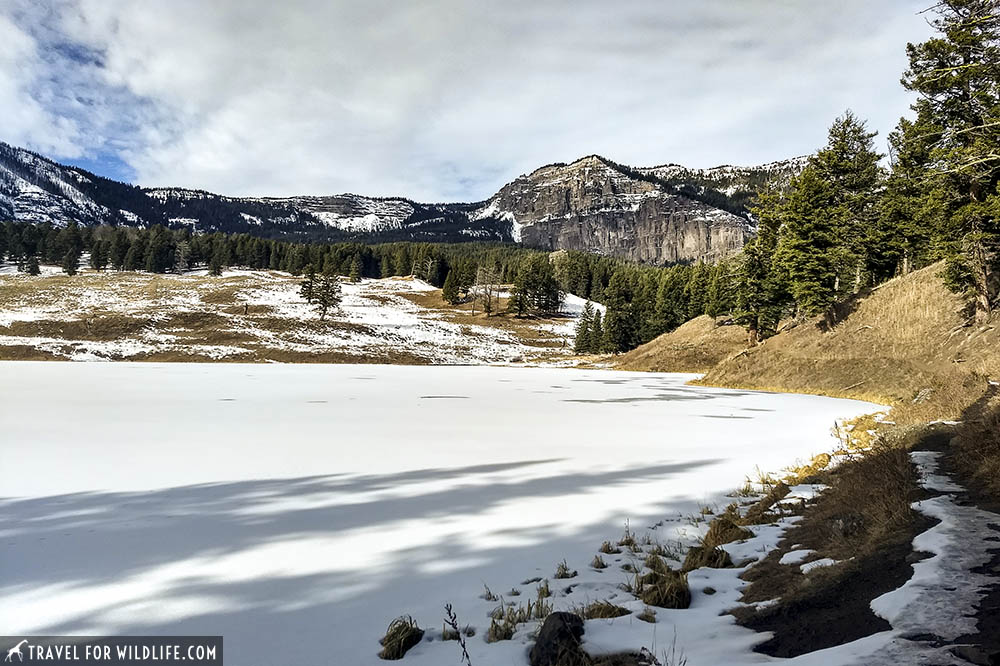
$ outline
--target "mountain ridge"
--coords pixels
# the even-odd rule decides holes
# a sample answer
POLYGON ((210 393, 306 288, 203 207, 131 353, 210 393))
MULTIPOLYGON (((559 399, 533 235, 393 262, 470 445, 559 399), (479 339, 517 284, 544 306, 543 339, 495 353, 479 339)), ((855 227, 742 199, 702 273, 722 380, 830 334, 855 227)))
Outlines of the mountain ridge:
POLYGON ((149 226, 156 224, 205 232, 220 231, 286 239, 342 241, 513 242, 548 249, 577 249, 653 263, 713 261, 738 251, 755 230, 745 205, 755 184, 773 181, 772 170, 785 175, 789 168, 774 169, 775 162, 759 167, 739 167, 744 188, 727 193, 714 187, 708 170, 683 169, 666 177, 654 167, 635 168, 592 153, 568 163, 555 162, 518 176, 485 200, 475 202, 423 203, 401 196, 374 197, 352 193, 282 197, 235 197, 189 187, 142 187, 109 179, 79 167, 64 165, 32 151, 0 142, 0 219, 56 224, 149 226))

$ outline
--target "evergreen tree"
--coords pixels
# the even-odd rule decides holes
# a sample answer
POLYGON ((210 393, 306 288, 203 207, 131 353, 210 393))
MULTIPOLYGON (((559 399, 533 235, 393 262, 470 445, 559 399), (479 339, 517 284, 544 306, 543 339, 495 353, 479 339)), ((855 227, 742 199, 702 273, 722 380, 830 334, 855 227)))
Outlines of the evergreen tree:
POLYGON ((937 232, 938 242, 948 259, 948 278, 952 288, 968 292, 974 300, 976 321, 986 322, 992 314, 995 288, 991 286, 1000 267, 1000 153, 1000 17, 996 0, 940 0, 933 8, 937 15, 932 24, 939 34, 920 44, 906 46, 910 65, 903 77, 903 85, 920 96, 914 106, 920 123, 941 129, 930 147, 929 162, 930 198, 944 202, 942 222, 937 232))
POLYGON ((316 271, 312 264, 308 264, 304 270, 304 278, 300 283, 300 294, 305 301, 309 304, 314 302, 317 289, 316 271))
POLYGON ((80 254, 78 250, 71 246, 70 246, 63 257, 61 265, 63 272, 71 276, 76 275, 78 271, 80 258, 80 254))
POLYGON ((601 353, 605 351, 605 336, 602 311, 596 307, 590 329, 590 339, 588 345, 589 353, 601 353))
POLYGON ((112 267, 116 270, 120 271, 124 269, 126 255, 130 245, 127 232, 123 229, 119 228, 114 232, 111 243, 109 260, 112 267))
POLYGON ((838 241, 836 220, 826 214, 832 207, 833 200, 830 188, 810 164, 793 182, 783 213, 784 223, 775 259, 788 281, 788 288, 800 310, 808 316, 828 311, 837 297, 838 241))
POLYGON ((324 272, 320 278, 316 283, 313 293, 313 299, 320 314, 320 319, 324 320, 329 310, 338 308, 342 298, 339 278, 331 272, 324 272))
POLYGON ((361 280, 363 269, 362 260, 360 254, 355 254, 351 262, 349 275, 351 282, 358 282, 361 280))
POLYGON ((214 245, 209 265, 209 274, 213 276, 221 276, 223 269, 227 263, 226 259, 228 255, 228 251, 224 244, 221 240, 217 239, 214 245))
POLYGON ((931 196, 927 173, 931 165, 931 146, 940 138, 941 130, 929 123, 927 118, 919 118, 914 121, 902 118, 896 128, 889 136, 891 168, 880 204, 878 225, 879 241, 885 261, 876 273, 876 280, 886 279, 896 274, 908 274, 911 270, 925 266, 939 258, 933 244, 937 220, 944 218, 947 213, 939 208, 931 196))
POLYGON ((107 241, 99 240, 92 244, 90 256, 90 267, 98 271, 102 271, 107 267, 109 252, 109 247, 107 241))
POLYGON ((736 286, 735 320, 747 329, 749 347, 757 345, 761 339, 773 333, 779 321, 783 297, 781 282, 775 263, 775 254, 778 246, 781 223, 783 201, 780 193, 771 191, 760 194, 752 210, 758 222, 758 234, 744 247, 737 271, 736 286))
POLYGON ((836 283, 838 294, 859 291, 867 274, 871 275, 885 262, 881 254, 883 247, 877 239, 878 197, 883 175, 879 163, 883 156, 875 151, 873 140, 877 133, 867 131, 866 123, 849 111, 835 119, 829 130, 827 145, 809 160, 817 176, 829 189, 831 199, 828 206, 821 213, 833 223, 835 246, 829 251, 837 272, 836 283))
POLYGON ((384 278, 389 277, 393 275, 392 261, 389 254, 383 254, 381 258, 380 265, 380 277, 384 278))
POLYGON ((608 286, 604 291, 606 311, 603 324, 603 351, 611 353, 619 353, 627 351, 635 347, 638 342, 638 329, 631 297, 631 292, 626 274, 623 269, 618 269, 613 273, 608 286))
POLYGON ((33 254, 27 258, 26 263, 26 272, 30 275, 36 276, 40 274, 40 268, 37 256, 33 254))
POLYGON ((711 267, 703 262, 699 262, 693 268, 684 292, 687 303, 687 309, 685 320, 705 314, 708 287, 711 276, 711 267))
POLYGON ((592 345, 593 341, 591 337, 595 311, 592 303, 588 300, 585 304, 577 323, 574 346, 575 353, 580 354, 593 353, 592 345))
POLYGON ((454 269, 449 270, 442 289, 442 296, 444 300, 450 304, 454 305, 459 302, 458 270, 454 269))

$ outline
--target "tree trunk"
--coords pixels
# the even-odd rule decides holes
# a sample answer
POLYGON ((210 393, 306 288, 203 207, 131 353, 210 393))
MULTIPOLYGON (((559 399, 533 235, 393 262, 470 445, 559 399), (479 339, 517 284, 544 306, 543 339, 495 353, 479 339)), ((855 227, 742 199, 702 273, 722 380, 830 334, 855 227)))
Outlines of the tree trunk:
POLYGON ((966 237, 966 251, 969 261, 975 297, 975 321, 980 324, 986 323, 991 317, 991 306, 990 302, 987 251, 977 224, 972 234, 966 237))
POLYGON ((757 321, 754 319, 749 323, 747 333, 748 331, 748 347, 752 348, 759 344, 759 330, 757 321))

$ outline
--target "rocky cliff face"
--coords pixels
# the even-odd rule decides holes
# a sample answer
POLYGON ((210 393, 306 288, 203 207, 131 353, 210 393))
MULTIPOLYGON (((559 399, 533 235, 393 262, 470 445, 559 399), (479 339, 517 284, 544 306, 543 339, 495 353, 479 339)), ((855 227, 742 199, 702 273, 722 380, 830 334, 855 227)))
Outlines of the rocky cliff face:
POLYGON ((744 218, 676 193, 654 179, 642 179, 634 173, 592 155, 570 164, 544 167, 505 186, 488 203, 484 211, 513 223, 515 238, 526 245, 548 249, 584 250, 651 263, 718 260, 739 251, 753 232, 752 225, 744 218))

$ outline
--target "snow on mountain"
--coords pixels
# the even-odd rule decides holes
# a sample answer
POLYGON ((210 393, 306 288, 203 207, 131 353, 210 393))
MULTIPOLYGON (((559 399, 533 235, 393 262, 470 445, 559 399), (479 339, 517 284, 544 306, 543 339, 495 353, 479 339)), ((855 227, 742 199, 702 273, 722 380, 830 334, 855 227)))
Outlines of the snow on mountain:
POLYGON ((329 227, 349 232, 362 233, 376 233, 384 231, 401 229, 405 221, 412 216, 416 209, 412 203, 402 199, 375 199, 352 194, 344 194, 339 196, 325 197, 296 197, 288 201, 298 208, 307 212, 329 227))
POLYGON ((272 237, 309 237, 329 240, 458 242, 474 240, 515 242, 539 248, 581 250, 655 263, 720 259, 739 251, 754 230, 745 206, 755 190, 775 182, 783 184, 802 168, 805 157, 754 167, 725 166, 696 171, 673 165, 635 169, 593 154, 570 163, 549 164, 512 181, 483 203, 424 204, 397 197, 377 198, 347 193, 334 196, 232 197, 195 189, 164 187, 142 188, 106 179, 78 168, 61 165, 29 151, 0 143, 0 218, 63 225, 71 221, 84 225, 106 224, 191 226, 196 231, 260 234, 272 237))

